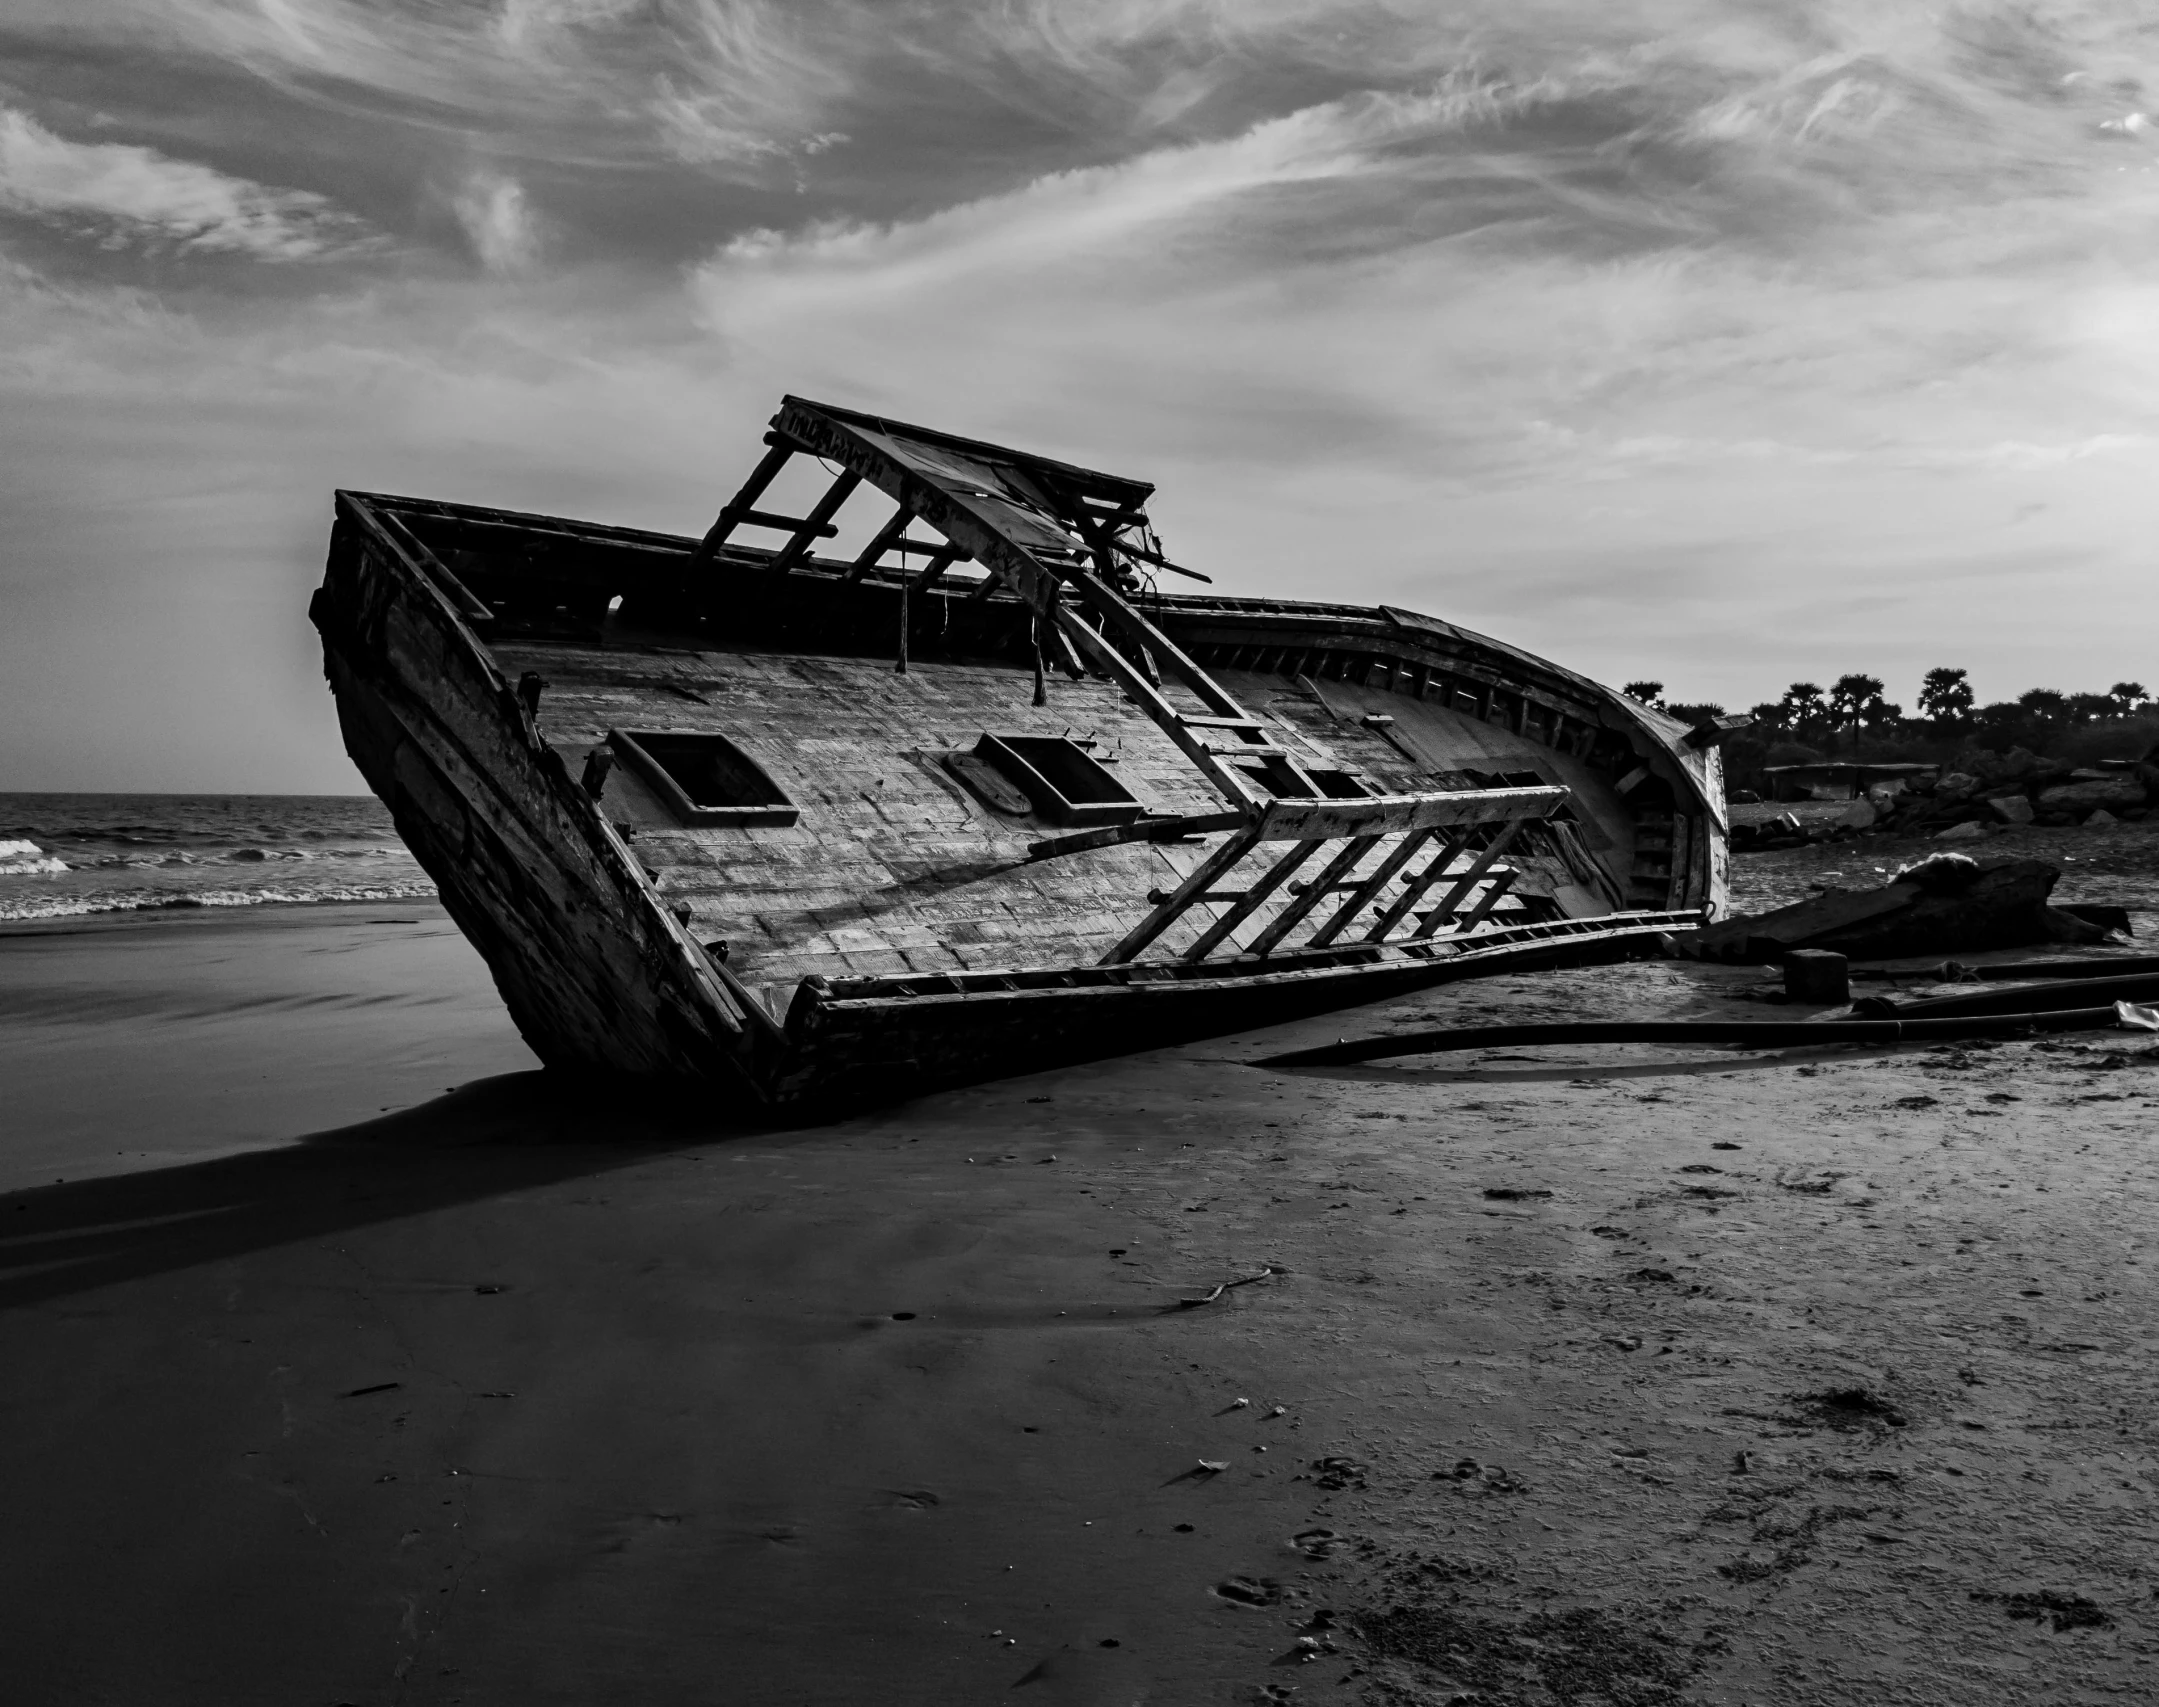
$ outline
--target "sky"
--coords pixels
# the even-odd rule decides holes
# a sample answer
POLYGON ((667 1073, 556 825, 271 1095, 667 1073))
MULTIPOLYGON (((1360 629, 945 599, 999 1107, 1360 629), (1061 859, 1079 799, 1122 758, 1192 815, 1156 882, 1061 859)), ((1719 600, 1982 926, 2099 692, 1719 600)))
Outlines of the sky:
POLYGON ((1982 700, 2159 678, 2153 532, 2159 445, 2159 16, 2129 0, 1459 0, 9 0, 0 10, 0 790, 354 791, 307 618, 338 486, 404 493, 697 533, 736 487, 783 392, 894 415, 1152 480, 1164 543, 1228 593, 1395 603, 1464 623, 1597 677, 1745 707, 1797 679, 1870 671, 1909 707, 1927 667, 1966 666, 1982 700))

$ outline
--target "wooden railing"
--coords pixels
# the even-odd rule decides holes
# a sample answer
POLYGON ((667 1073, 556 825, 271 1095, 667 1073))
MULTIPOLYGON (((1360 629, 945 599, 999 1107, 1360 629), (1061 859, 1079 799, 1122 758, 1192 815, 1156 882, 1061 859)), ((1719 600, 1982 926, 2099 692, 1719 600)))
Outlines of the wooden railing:
POLYGON ((1513 872, 1493 869, 1525 824, 1548 817, 1567 801, 1568 789, 1546 786, 1346 799, 1276 799, 1239 826, 1172 891, 1154 898, 1154 908, 1100 963, 1108 966, 1132 961, 1195 907, 1223 907, 1178 957, 1192 963, 1219 954, 1263 957, 1281 950, 1322 948, 1355 929, 1389 884, 1401 878, 1403 887, 1362 930, 1363 942, 1417 941, 1446 929, 1473 930, 1490 914, 1513 880, 1513 872), (1340 844, 1315 877, 1290 889, 1292 898, 1240 945, 1236 937, 1329 842, 1340 844), (1236 889, 1219 888, 1235 869, 1273 842, 1291 844, 1236 889), (1419 908, 1443 882, 1448 886, 1420 917, 1419 908), (1289 939, 1316 917, 1301 941, 1289 939))

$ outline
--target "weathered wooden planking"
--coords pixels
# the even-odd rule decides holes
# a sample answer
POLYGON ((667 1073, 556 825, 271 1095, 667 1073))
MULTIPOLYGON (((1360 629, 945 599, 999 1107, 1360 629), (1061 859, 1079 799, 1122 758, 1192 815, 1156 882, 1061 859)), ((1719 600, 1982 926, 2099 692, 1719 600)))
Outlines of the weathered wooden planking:
POLYGON ((515 692, 435 585, 348 512, 334 541, 330 574, 314 608, 349 749, 460 923, 484 953, 518 1024, 544 1060, 643 1072, 733 1074, 754 1048, 740 1004, 657 902, 611 831, 533 730, 515 692))
POLYGON ((1265 971, 1201 979, 1157 978, 1077 987, 963 992, 898 998, 838 998, 807 989, 788 1018, 799 1052, 783 1070, 778 1086, 785 1097, 813 1104, 888 1099, 901 1086, 910 1092, 983 1078, 985 1059, 999 1063, 992 1072, 1034 1070, 1264 1026, 1359 1003, 1383 1000, 1461 978, 1609 962, 1659 952, 1659 938, 1694 921, 1681 916, 1620 917, 1601 930, 1502 943, 1421 959, 1402 956, 1336 967, 1265 971))
POLYGON ((1506 823, 1545 817, 1568 801, 1568 790, 1558 787, 1522 788, 1461 791, 1435 795, 1378 796, 1359 800, 1277 800, 1267 807, 1259 819, 1260 841, 1317 840, 1349 836, 1371 836, 1467 824, 1506 823))

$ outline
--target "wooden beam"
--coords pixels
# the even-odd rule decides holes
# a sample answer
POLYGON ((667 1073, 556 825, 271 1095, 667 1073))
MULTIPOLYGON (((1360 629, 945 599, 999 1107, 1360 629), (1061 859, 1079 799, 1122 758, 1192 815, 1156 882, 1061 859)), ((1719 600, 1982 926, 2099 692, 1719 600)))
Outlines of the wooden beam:
POLYGON ((1485 893, 1472 910, 1460 923, 1457 934, 1467 934, 1474 931, 1491 912, 1501 898, 1511 890, 1520 873, 1511 868, 1498 872, 1488 882, 1485 893))
POLYGON ((714 524, 691 554, 689 569, 692 576, 705 571, 743 517, 750 513, 754 505, 795 452, 792 442, 768 435, 768 450, 734 497, 720 512, 714 524))
POLYGON ((1361 884, 1343 884, 1348 874, 1382 838, 1378 837, 1351 838, 1315 879, 1248 946, 1247 952, 1265 956, 1330 895, 1345 887, 1355 891, 1361 884))
POLYGON ((1071 584, 1106 628, 1148 650, 1157 664, 1165 664, 1193 691, 1212 714, 1242 719, 1250 714, 1168 637, 1097 574, 1077 567, 1067 573, 1071 584))
POLYGON ((832 517, 861 483, 863 477, 850 469, 839 475, 767 567, 768 572, 775 575, 785 575, 806 555, 813 540, 823 535, 832 517))
POLYGON ((1268 805, 1261 820, 1263 840, 1315 840, 1354 835, 1369 836, 1427 828, 1544 819, 1568 800, 1569 789, 1549 786, 1437 792, 1428 794, 1371 796, 1358 799, 1306 798, 1275 799, 1268 805))
POLYGON ((1060 603, 1054 611, 1054 621, 1085 657, 1096 664, 1125 690, 1233 806, 1251 808, 1260 797, 1258 785, 1238 772, 1204 742, 1198 733, 1186 726, 1180 714, 1122 653, 1092 628, 1070 606, 1060 603))
POLYGON ((803 519, 757 509, 740 512, 735 519, 735 526, 755 526, 790 533, 809 527, 817 538, 830 538, 837 535, 839 529, 834 525, 814 526, 803 519))
POLYGON ((1520 832, 1523 822, 1518 820, 1508 825, 1479 852, 1468 870, 1436 908, 1413 933, 1412 940, 1431 936, 1437 932, 1520 832))
POLYGON ((1127 555, 1172 573, 1211 585, 1212 577, 1201 572, 1191 570, 1170 561, 1161 555, 1138 546, 1128 541, 1117 540, 1114 547, 1127 555))
POLYGON ((393 512, 355 504, 354 513, 409 564, 422 579, 432 584, 443 598, 467 622, 493 622, 495 611, 470 591, 439 557, 393 512))
POLYGON ((1712 717, 1692 730, 1683 740, 1690 749, 1701 750, 1722 745, 1730 737, 1754 725, 1755 719, 1749 714, 1725 714, 1712 717))
POLYGON ((953 563, 972 559, 964 547, 949 542, 933 549, 929 559, 916 575, 912 584, 916 591, 924 590, 944 574, 953 563))
POLYGON ((851 582, 860 580, 883 556, 904 533, 916 518, 916 512, 903 502, 859 555, 851 563, 844 579, 851 582))
POLYGON ((1404 890, 1366 933, 1364 940, 1370 943, 1383 940, 1435 884, 1442 879, 1473 838, 1476 829, 1472 826, 1458 830, 1455 834, 1445 839, 1440 850, 1406 885, 1404 890))
POLYGON ((1325 947, 1344 931, 1362 911, 1376 900, 1386 884, 1437 834, 1436 830, 1426 829, 1407 834, 1381 864, 1347 900, 1321 924, 1304 946, 1308 948, 1325 947))
POLYGON ((1088 851, 1138 841, 1167 841, 1241 827, 1251 823, 1251 813, 1235 811, 1221 813, 1138 819, 1128 823, 1077 832, 1031 843, 1027 854, 1031 861, 1088 851))
POLYGON ((1054 647, 1059 667, 1075 682, 1085 680, 1086 670, 1060 625, 1053 623, 1047 629, 1048 636, 1054 647))
POLYGON ((1320 842, 1304 842, 1295 845, 1278 859, 1258 880, 1250 885, 1228 911, 1211 925, 1181 957, 1187 963, 1200 961, 1229 938, 1298 869, 1320 850, 1320 842))
POLYGON ((1256 825, 1231 834, 1213 854, 1199 863, 1185 881, 1105 956, 1099 964, 1108 965, 1128 962, 1164 932, 1194 901, 1259 843, 1256 825))

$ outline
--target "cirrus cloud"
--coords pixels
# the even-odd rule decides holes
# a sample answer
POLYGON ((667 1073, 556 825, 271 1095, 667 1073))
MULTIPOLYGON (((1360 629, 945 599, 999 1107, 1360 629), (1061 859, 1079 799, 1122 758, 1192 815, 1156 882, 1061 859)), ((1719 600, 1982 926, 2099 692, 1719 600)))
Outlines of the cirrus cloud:
POLYGON ((276 262, 313 260, 370 246, 368 230, 320 196, 305 191, 267 187, 144 147, 114 143, 85 143, 62 138, 22 112, 0 107, 0 207, 46 220, 98 228, 109 245, 144 244, 192 252, 230 252, 276 262))

